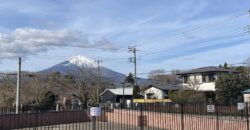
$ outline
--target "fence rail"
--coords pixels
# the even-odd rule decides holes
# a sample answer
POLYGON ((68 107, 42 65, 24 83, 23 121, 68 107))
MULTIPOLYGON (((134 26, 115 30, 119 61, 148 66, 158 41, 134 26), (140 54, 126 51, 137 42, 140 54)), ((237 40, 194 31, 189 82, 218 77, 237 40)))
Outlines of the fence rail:
POLYGON ((225 106, 221 104, 190 103, 137 103, 135 104, 122 105, 116 104, 106 104, 99 106, 102 108, 101 115, 95 118, 90 116, 89 109, 84 109, 81 107, 56 107, 42 108, 34 106, 30 106, 20 107, 20 112, 16 115, 14 107, 6 107, 0 108, 0 130, 20 129, 27 130, 31 129, 40 130, 94 130, 95 127, 98 130, 202 130, 249 130, 249 103, 239 104, 234 104, 225 106), (241 111, 237 108, 241 106, 241 111))

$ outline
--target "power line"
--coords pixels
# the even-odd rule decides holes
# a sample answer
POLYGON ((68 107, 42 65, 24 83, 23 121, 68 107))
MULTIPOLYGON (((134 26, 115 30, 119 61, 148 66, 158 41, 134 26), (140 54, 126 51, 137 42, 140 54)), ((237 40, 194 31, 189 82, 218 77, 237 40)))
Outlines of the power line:
MULTIPOLYGON (((218 21, 211 23, 200 25, 190 29, 188 29, 185 31, 181 31, 181 32, 166 38, 168 40, 164 42, 172 42, 169 40, 178 40, 178 39, 180 40, 185 38, 183 34, 187 33, 188 34, 189 34, 195 31, 199 30, 204 27, 209 27, 206 25, 220 24, 225 23, 231 20, 239 17, 242 16, 246 15, 247 13, 246 14, 244 9, 244 11, 244 13, 240 13, 239 15, 239 12, 242 12, 243 12, 243 10, 241 11, 239 11, 237 14, 233 14, 227 17, 223 20, 222 21, 218 21)), ((162 39, 158 41, 162 41, 165 39, 162 39)), ((147 55, 150 55, 150 53, 147 53, 147 55)), ((165 49, 161 50, 162 51, 165 51, 163 50, 165 49)), ((160 52, 160 51, 156 51, 159 52, 160 52)), ((154 51, 153 53, 155 53, 154 51)), ((241 29, 242 31, 242 28, 241 29)))
MULTIPOLYGON (((235 38, 235 35, 239 35, 244 34, 244 32, 240 32, 242 33, 239 33, 231 35, 225 35, 221 37, 217 37, 216 39, 208 39, 210 40, 203 39, 206 41, 202 42, 201 42, 195 45, 201 45, 199 46, 198 47, 212 46, 210 45, 214 44, 218 44, 218 41, 221 41, 226 39, 233 38, 231 37, 235 38), (210 43, 211 42, 213 41, 217 41, 217 43, 210 43), (206 46, 200 46, 203 45, 204 45, 206 46), (209 42, 210 44, 208 44, 209 42)), ((152 55, 150 56, 155 55, 160 55, 164 53, 160 51, 156 51, 158 52, 155 52, 151 54, 146 54, 148 55, 152 55)), ((192 48, 193 49, 194 49, 193 45, 192 48)), ((162 51, 164 51, 163 49, 162 51)))
MULTIPOLYGON (((235 28, 237 29, 233 29, 227 32, 221 33, 220 32, 220 36, 214 37, 217 38, 219 41, 219 38, 222 38, 226 36, 231 36, 235 34, 235 32, 238 32, 236 34, 239 33, 240 29, 243 33, 242 28, 235 28), (222 34, 224 35, 221 35, 222 34)), ((161 52, 166 50, 164 49, 161 50, 149 53, 145 54, 148 55, 152 55, 153 54, 154 55, 159 53, 163 53, 161 52)), ((201 40, 211 40, 211 41, 214 39, 208 39, 204 38, 202 39, 198 39, 201 40)), ((205 42, 200 42, 202 43, 198 43, 200 44, 207 43, 205 42)), ((196 41, 198 41, 197 39, 196 41)))
MULTIPOLYGON (((247 14, 244 10, 244 13, 240 14, 233 14, 225 18, 224 20, 220 21, 216 21, 212 23, 202 24, 204 25, 199 25, 195 27, 188 29, 184 30, 186 31, 181 31, 177 33, 167 37, 167 38, 164 38, 168 40, 170 39, 168 38, 173 38, 174 39, 179 38, 183 38, 183 34, 189 34, 195 31, 197 31, 205 27, 210 27, 207 25, 211 25, 209 26, 216 24, 216 25, 221 24, 223 24, 234 19, 242 16, 247 15, 247 14)), ((163 39, 162 39, 157 42, 159 42, 165 40, 163 39)), ((236 12, 238 13, 242 12, 241 10, 240 12, 236 12)))

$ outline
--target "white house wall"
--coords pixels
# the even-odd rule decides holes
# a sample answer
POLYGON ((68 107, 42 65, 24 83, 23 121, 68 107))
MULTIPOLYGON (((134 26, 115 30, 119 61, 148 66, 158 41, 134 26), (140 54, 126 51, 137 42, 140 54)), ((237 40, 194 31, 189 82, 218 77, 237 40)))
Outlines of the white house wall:
POLYGON ((154 94, 155 98, 158 99, 164 99, 164 98, 166 95, 163 91, 157 88, 153 87, 152 87, 148 89, 143 93, 145 93, 144 97, 145 95, 145 99, 147 99, 147 94, 154 94))
MULTIPOLYGON (((200 74, 192 74, 194 75, 189 75, 188 78, 188 82, 190 83, 183 83, 183 86, 185 86, 190 89, 193 89, 203 91, 215 91, 215 82, 208 82, 202 83, 202 75, 200 74), (191 82, 197 82, 196 87, 194 87, 190 86, 191 82)), ((215 79, 217 79, 218 76, 215 75, 215 79)))
POLYGON ((204 83, 200 84, 200 85, 198 89, 198 90, 205 91, 215 91, 215 82, 211 82, 209 83, 204 83))
POLYGON ((243 95, 244 97, 244 102, 250 102, 250 94, 248 93, 247 93, 243 95))
POLYGON ((202 83, 202 75, 190 75, 189 77, 189 81, 193 82, 197 81, 198 83, 202 83))

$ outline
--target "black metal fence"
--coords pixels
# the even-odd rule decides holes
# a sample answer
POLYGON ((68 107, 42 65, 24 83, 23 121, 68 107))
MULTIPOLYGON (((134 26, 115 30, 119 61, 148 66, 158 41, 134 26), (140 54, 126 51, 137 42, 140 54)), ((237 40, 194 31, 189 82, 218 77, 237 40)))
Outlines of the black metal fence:
POLYGON ((8 107, 0 108, 0 130, 18 129, 29 130, 91 130, 165 130, 235 130, 249 130, 249 103, 244 103, 227 105, 217 104, 193 103, 143 103, 139 104, 129 104, 125 105, 115 104, 106 104, 100 105, 101 109, 101 115, 93 118, 90 114, 90 109, 84 109, 80 107, 51 107, 46 109, 33 106, 20 107, 17 115, 14 107, 8 107))

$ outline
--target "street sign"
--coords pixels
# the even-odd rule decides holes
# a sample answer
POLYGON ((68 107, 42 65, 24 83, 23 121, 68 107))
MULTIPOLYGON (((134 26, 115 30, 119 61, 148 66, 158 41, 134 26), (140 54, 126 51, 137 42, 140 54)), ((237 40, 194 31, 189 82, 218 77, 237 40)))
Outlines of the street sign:
POLYGON ((93 116, 101 116, 101 107, 91 107, 90 110, 90 115, 93 116))
POLYGON ((215 105, 207 105, 207 112, 212 112, 210 113, 215 112, 215 105))
POLYGON ((245 108, 245 103, 237 103, 238 109, 239 110, 244 110, 245 108))

